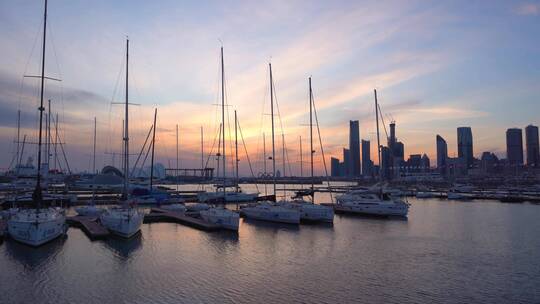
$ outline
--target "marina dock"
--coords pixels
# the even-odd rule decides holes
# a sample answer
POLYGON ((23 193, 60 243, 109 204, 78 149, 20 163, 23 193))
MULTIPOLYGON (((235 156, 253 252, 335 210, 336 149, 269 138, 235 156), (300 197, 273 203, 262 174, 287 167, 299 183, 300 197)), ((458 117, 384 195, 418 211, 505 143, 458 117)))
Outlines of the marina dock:
POLYGON ((103 226, 97 222, 97 218, 93 217, 79 216, 66 217, 66 222, 71 226, 77 227, 81 229, 91 240, 95 240, 107 238, 111 233, 103 226))
POLYGON ((144 219, 144 223, 165 222, 169 222, 176 223, 192 227, 198 229, 206 231, 216 231, 222 228, 218 225, 212 224, 200 219, 187 215, 179 213, 171 212, 170 211, 158 208, 152 208, 150 213, 145 215, 144 219))

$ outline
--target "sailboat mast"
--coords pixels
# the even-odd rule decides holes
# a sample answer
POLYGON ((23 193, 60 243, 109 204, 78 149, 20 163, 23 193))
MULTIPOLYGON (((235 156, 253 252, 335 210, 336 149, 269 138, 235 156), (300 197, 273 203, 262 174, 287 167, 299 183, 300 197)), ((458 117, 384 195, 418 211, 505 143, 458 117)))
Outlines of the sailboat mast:
POLYGON ((179 162, 179 137, 178 124, 176 124, 176 190, 178 190, 178 186, 179 162))
POLYGON ((129 82, 128 78, 129 72, 129 39, 126 39, 126 66, 125 101, 125 115, 124 138, 124 187, 123 191, 124 198, 126 201, 128 197, 129 175, 129 132, 128 127, 129 123, 128 98, 128 86, 129 82))
POLYGON ((204 138, 203 127, 202 125, 200 129, 201 137, 201 169, 204 170, 204 138))
POLYGON ((224 85, 224 64, 223 47, 221 47, 221 79, 222 85, 221 89, 222 105, 222 147, 223 155, 222 159, 223 171, 223 190, 225 196, 226 178, 226 159, 225 152, 226 154, 225 145, 225 106, 224 85))
POLYGON ((155 109, 154 120, 153 134, 152 143, 152 150, 151 159, 150 186, 150 191, 152 191, 153 182, 154 170, 154 163, 155 143, 155 133, 157 126, 156 127, 157 113, 157 108, 155 109))
POLYGON ((274 115, 273 96, 274 98, 273 90, 273 86, 272 67, 270 62, 269 65, 270 87, 271 114, 271 118, 272 138, 272 157, 273 179, 273 193, 275 197, 276 195, 276 175, 275 156, 275 142, 274 121, 274 115))
POLYGON ((381 163, 382 165, 381 158, 381 149, 379 131, 379 118, 378 107, 377 92, 375 88, 374 90, 375 104, 376 121, 377 141, 378 158, 379 170, 379 179, 382 180, 382 168, 381 163))
POLYGON ((302 138, 303 137, 299 136, 299 141, 300 157, 300 176, 302 179, 303 175, 303 159, 302 142, 302 138))
MULTIPOLYGON (((267 166, 266 165, 267 156, 266 158, 266 147, 265 138, 265 134, 263 131, 263 163, 264 175, 263 175, 266 181, 267 166)), ((267 184, 265 180, 264 184, 265 190, 265 197, 267 194, 267 184)))
POLYGON ((95 116, 94 119, 94 132, 93 149, 93 158, 92 173, 95 174, 96 172, 96 147, 97 129, 97 120, 95 116))
POLYGON ((237 113, 235 109, 234 113, 235 119, 235 163, 236 169, 235 167, 236 175, 236 192, 238 192, 239 172, 239 167, 238 148, 238 144, 237 129, 238 125, 237 118, 237 113))
POLYGON ((40 114, 39 125, 38 153, 37 168, 37 177, 36 186, 35 190, 33 194, 33 198, 36 204, 38 209, 41 207, 42 202, 41 179, 41 159, 42 135, 43 113, 44 109, 43 105, 44 93, 45 68, 46 50, 46 36, 47 14, 47 0, 45 0, 44 17, 43 35, 42 54, 41 80, 40 99, 40 105, 39 110, 40 114))
POLYGON ((312 202, 314 199, 314 166, 313 155, 315 151, 314 152, 313 145, 313 124, 312 120, 313 116, 312 114, 313 110, 312 103, 313 105, 312 99, 313 93, 312 95, 311 77, 309 77, 309 97, 310 119, 310 161, 311 183, 311 192, 312 202))
POLYGON ((51 101, 49 98, 48 103, 48 110, 47 129, 47 141, 46 139, 47 147, 47 166, 49 170, 50 168, 50 155, 51 135, 51 101))
POLYGON ((18 110, 17 127, 17 144, 16 163, 16 170, 14 171, 18 172, 19 167, 20 163, 19 158, 20 158, 19 153, 20 155, 20 110, 18 110))

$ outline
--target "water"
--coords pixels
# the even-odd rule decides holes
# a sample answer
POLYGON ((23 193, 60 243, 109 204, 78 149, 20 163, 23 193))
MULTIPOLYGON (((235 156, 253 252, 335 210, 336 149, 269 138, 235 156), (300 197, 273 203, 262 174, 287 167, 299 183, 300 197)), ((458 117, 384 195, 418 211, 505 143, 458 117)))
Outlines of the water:
POLYGON ((0 303, 301 303, 540 303, 540 206, 528 204, 506 204, 495 202, 451 202, 429 198, 425 200, 411 200, 412 206, 408 220, 388 220, 336 215, 334 226, 303 225, 297 228, 258 222, 242 221, 238 235, 226 232, 209 233, 170 223, 144 224, 140 237, 128 241, 114 240, 92 242, 78 229, 70 229, 67 238, 33 250, 9 240, 0 245, 0 303))

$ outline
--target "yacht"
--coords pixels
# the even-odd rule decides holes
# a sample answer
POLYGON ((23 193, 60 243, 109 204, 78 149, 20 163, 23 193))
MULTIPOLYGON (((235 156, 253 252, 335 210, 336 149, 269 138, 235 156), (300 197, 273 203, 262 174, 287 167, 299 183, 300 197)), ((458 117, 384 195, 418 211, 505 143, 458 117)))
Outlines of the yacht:
POLYGON ((132 206, 119 206, 117 207, 113 207, 106 210, 101 214, 100 219, 101 224, 107 228, 112 233, 125 238, 129 238, 133 236, 138 233, 143 222, 144 217, 144 213, 136 208, 132 206))
POLYGON ((180 203, 172 203, 174 204, 170 204, 161 206, 161 210, 162 209, 173 212, 180 213, 185 213, 187 209, 185 205, 180 203))
POLYGON ((42 164, 42 131, 43 127, 42 122, 44 108, 43 104, 45 71, 46 30, 47 10, 47 1, 45 1, 43 35, 43 52, 41 72, 40 102, 39 113, 39 137, 37 159, 38 168, 35 171, 36 180, 34 193, 32 202, 35 207, 28 209, 21 209, 13 212, 10 216, 7 223, 9 235, 15 240, 28 245, 37 247, 65 234, 67 227, 65 223, 65 217, 61 208, 50 208, 43 206, 43 201, 42 188, 46 185, 42 175, 47 173, 44 169, 48 169, 48 164, 42 164))
POLYGON ((11 238, 22 243, 36 247, 44 244, 66 233, 67 229, 65 222, 65 216, 55 208, 45 208, 41 209, 23 209, 11 215, 8 221, 8 232, 11 238))
POLYGON ((208 210, 210 207, 211 206, 205 203, 192 203, 194 204, 190 204, 186 205, 187 210, 190 211, 199 212, 204 210, 208 210))
POLYGON ((277 204, 285 208, 296 210, 300 213, 300 220, 307 222, 318 222, 333 223, 334 217, 334 212, 333 208, 326 206, 316 204, 303 200, 296 200, 288 201, 281 201, 277 204))
POLYGON ((98 207, 93 204, 88 204, 90 205, 80 206, 75 208, 76 213, 81 216, 95 217, 98 217, 106 210, 98 207))
POLYGON ((251 202, 255 201, 258 196, 258 193, 244 193, 240 191, 230 192, 217 191, 215 192, 202 192, 197 194, 197 199, 198 197, 199 202, 214 202, 218 201, 223 202, 223 201, 228 202, 251 202))
POLYGON ((242 212, 246 218, 251 219, 273 222, 281 223, 296 224, 300 224, 300 213, 298 210, 290 208, 285 208, 281 206, 269 201, 259 203, 241 207, 242 212))
POLYGON ((452 200, 469 200, 470 198, 470 197, 463 193, 459 192, 454 189, 451 189, 447 194, 447 199, 452 200))
POLYGON ((368 191, 352 191, 341 196, 337 197, 336 210, 343 212, 371 215, 384 216, 401 216, 406 217, 408 213, 409 204, 399 199, 392 198, 388 193, 381 192, 379 193, 375 193, 368 191))
MULTIPOLYGON (((126 238, 130 238, 139 232, 144 218, 144 213, 135 207, 136 201, 128 202, 129 196, 129 174, 130 170, 129 161, 129 143, 128 106, 129 104, 127 91, 128 87, 128 68, 129 64, 128 60, 129 48, 129 39, 126 40, 126 85, 124 130, 122 136, 124 145, 123 154, 123 175, 124 181, 122 197, 122 206, 112 207, 103 212, 100 217, 101 224, 114 234, 126 238)), ((154 120, 154 127, 155 125, 155 118, 154 120)))
POLYGON ((201 211, 200 214, 201 218, 206 221, 220 226, 223 228, 231 230, 238 231, 239 227, 239 214, 235 212, 229 210, 225 208, 214 207, 209 209, 201 211))

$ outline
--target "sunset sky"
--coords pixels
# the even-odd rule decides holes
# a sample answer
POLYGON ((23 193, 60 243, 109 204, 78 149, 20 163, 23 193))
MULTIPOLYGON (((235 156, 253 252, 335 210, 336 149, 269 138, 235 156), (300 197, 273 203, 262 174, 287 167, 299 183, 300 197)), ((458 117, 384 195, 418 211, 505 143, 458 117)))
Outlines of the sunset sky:
MULTIPOLYGON (((53 101, 53 112, 59 113, 63 138, 72 170, 90 169, 94 116, 98 122, 98 167, 112 163, 110 152, 120 152, 122 108, 110 103, 124 101, 125 37, 130 37, 130 101, 141 105, 130 108, 132 152, 138 152, 152 123, 153 109, 158 107, 157 161, 175 166, 175 125, 179 123, 181 167, 200 167, 200 126, 204 128, 206 154, 210 151, 218 123, 220 74, 219 53, 222 41, 224 46, 227 99, 230 123, 233 129, 233 109, 237 110, 249 154, 257 172, 261 172, 262 132, 266 133, 267 154, 270 150, 268 62, 272 62, 276 92, 291 167, 297 175, 299 135, 303 137, 304 152, 308 152, 308 77, 312 76, 314 94, 326 157, 341 156, 341 148, 348 146, 348 120, 360 120, 360 137, 375 141, 373 89, 377 88, 385 122, 396 121, 398 138, 405 143, 405 154, 426 153, 435 161, 435 137, 438 133, 447 140, 450 157, 457 154, 456 126, 472 126, 475 156, 489 150, 505 158, 505 130, 510 127, 524 127, 529 124, 540 125, 540 1, 207 1, 83 1, 49 0, 46 75, 63 79, 60 83, 47 81, 45 95, 53 101)), ((35 141, 39 90, 38 81, 22 75, 39 75, 43 3, 36 0, 0 0, 0 168, 7 169, 13 157, 17 110, 22 112, 22 131, 35 141)), ((281 124, 277 121, 277 160, 281 162, 281 124)), ((247 158, 241 153, 241 174, 248 175, 247 158)), ((322 174, 321 149, 317 146, 317 174, 322 174)), ((28 146, 25 157, 35 154, 35 147, 28 146)), ((376 160, 375 147, 372 143, 372 159, 376 160)))

